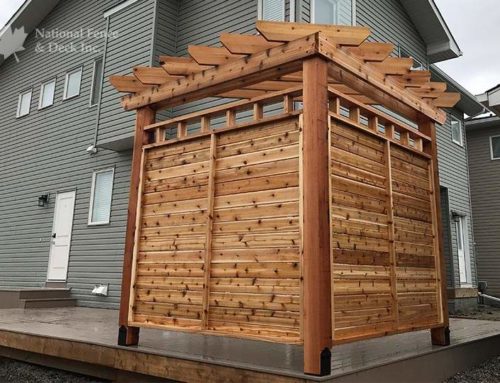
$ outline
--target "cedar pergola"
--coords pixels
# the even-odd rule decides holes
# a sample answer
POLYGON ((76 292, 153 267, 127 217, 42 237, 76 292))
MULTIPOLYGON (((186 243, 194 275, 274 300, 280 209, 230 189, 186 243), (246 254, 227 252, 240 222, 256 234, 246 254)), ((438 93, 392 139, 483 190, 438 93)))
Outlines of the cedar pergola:
POLYGON ((413 59, 392 57, 393 44, 366 41, 370 35, 369 28, 257 21, 258 35, 221 34, 221 47, 189 46, 189 57, 160 56, 161 67, 134 67, 133 75, 111 76, 110 81, 118 91, 130 93, 122 98, 123 109, 137 111, 120 312, 120 345, 138 344, 139 327, 193 331, 304 344, 304 372, 321 376, 330 372, 330 349, 332 344, 430 327, 433 344, 449 345, 448 317, 440 219, 439 183, 435 124, 446 121, 446 113, 439 108, 455 106, 460 94, 446 92, 446 84, 433 82, 428 71, 412 70, 413 59), (156 111, 199 100, 210 96, 241 100, 164 121, 156 121, 156 111), (372 106, 382 106, 418 124, 418 130, 372 106), (245 209, 247 205, 259 210, 259 216, 245 209), (283 207, 291 205, 289 213, 283 214, 283 207))

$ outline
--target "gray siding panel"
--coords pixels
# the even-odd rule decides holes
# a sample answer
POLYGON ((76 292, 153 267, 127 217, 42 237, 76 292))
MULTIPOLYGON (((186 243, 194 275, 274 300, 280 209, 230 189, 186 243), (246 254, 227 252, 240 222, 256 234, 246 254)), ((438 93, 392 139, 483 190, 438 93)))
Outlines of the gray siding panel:
MULTIPOLYGON (((453 142, 451 136, 450 116, 444 125, 437 127, 438 151, 438 157, 441 186, 448 188, 448 211, 443 211, 442 214, 448 214, 448 220, 452 226, 449 229, 451 247, 451 253, 446 254, 448 263, 448 285, 451 287, 460 287, 457 244, 457 238, 455 228, 451 216, 451 212, 457 212, 466 215, 468 227, 467 229, 469 246, 469 252, 471 261, 472 281, 473 286, 477 284, 473 236, 472 229, 472 219, 470 199, 469 180, 467 152, 467 142, 465 134, 463 138, 464 146, 462 147, 453 142), (453 279, 450 279, 450 275, 453 275, 453 279)), ((452 112, 453 115, 463 121, 463 116, 456 112, 452 112)))
POLYGON ((416 59, 425 64, 427 63, 426 45, 400 2, 397 0, 356 0, 356 21, 358 25, 370 27, 372 32, 372 40, 392 43, 396 45, 400 45, 404 48, 416 59))
MULTIPOLYGON (((25 42, 26 50, 18 54, 20 63, 10 57, 0 68, 0 99, 4 102, 0 111, 0 138, 4 144, 1 151, 0 186, 0 231, 2 235, 0 243, 0 287, 30 287, 43 286, 46 280, 55 196, 57 192, 76 190, 75 213, 67 282, 79 305, 99 307, 118 307, 127 209, 131 154, 100 150, 96 156, 89 156, 85 150, 93 141, 97 112, 97 107, 89 108, 89 101, 94 59, 102 54, 105 41, 84 39, 85 43, 97 47, 101 53, 86 54, 81 52, 61 53, 35 53, 36 43, 48 43, 32 34, 25 42), (91 227, 87 225, 93 169, 115 167, 111 220, 109 225, 91 227), (83 64, 83 72, 80 96, 70 100, 62 101, 65 75, 66 71, 83 64), (44 110, 37 110, 40 82, 57 76, 54 105, 44 110), (30 115, 15 119, 19 91, 33 86, 33 95, 30 115), (95 283, 110 283, 110 296, 106 298, 91 297, 90 292, 95 283), (44 193, 50 193, 50 205, 44 208, 37 207, 37 197, 44 193)), ((38 27, 48 30, 76 30, 90 28, 104 32, 105 24, 102 11, 117 4, 118 0, 102 1, 90 8, 85 0, 66 0, 58 5, 38 27)), ((68 39, 51 39, 52 42, 69 43, 68 39)))
POLYGON ((133 66, 149 66, 152 59, 152 53, 153 23, 155 4, 154 0, 141 0, 115 14, 111 15, 109 29, 110 33, 114 33, 118 36, 108 40, 104 73, 105 80, 103 86, 99 124, 98 145, 125 137, 129 137, 133 133, 135 118, 135 111, 127 112, 122 109, 120 102, 121 94, 115 90, 107 80, 112 75, 131 75, 133 66))
POLYGON ((500 296, 500 176, 500 160, 491 160, 490 149, 490 136, 500 135, 500 123, 494 127, 471 130, 467 132, 467 137, 469 152, 472 204, 474 223, 474 234, 476 242, 478 275, 479 281, 488 281, 488 292, 496 296, 500 296))

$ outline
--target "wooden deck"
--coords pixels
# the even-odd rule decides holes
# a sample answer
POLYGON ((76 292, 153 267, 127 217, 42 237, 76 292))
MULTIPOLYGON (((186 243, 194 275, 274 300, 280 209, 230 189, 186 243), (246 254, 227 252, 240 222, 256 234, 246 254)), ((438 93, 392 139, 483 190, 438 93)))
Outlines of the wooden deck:
POLYGON ((0 310, 0 355, 9 356, 42 364, 52 365, 99 376, 113 378, 113 372, 137 373, 180 381, 199 382, 260 382, 304 382, 313 381, 336 382, 423 382, 439 382, 451 375, 500 353, 500 322, 454 319, 450 323, 453 344, 449 347, 431 346, 429 331, 408 333, 341 345, 333 348, 331 376, 319 378, 302 374, 303 350, 300 346, 199 334, 143 329, 138 347, 121 347, 116 345, 116 324, 118 320, 118 311, 83 308, 62 308, 57 309, 35 309, 31 310, 11 309, 0 310))

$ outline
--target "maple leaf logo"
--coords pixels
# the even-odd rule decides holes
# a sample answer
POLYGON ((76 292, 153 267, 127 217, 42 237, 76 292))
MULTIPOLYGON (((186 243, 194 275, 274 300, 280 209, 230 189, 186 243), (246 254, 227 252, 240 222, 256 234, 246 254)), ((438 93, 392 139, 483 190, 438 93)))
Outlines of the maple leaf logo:
POLYGON ((23 46, 25 40, 28 34, 25 31, 24 27, 15 29, 7 28, 4 34, 0 40, 0 55, 3 55, 4 60, 13 54, 17 62, 19 62, 16 52, 22 51, 25 49, 23 46))

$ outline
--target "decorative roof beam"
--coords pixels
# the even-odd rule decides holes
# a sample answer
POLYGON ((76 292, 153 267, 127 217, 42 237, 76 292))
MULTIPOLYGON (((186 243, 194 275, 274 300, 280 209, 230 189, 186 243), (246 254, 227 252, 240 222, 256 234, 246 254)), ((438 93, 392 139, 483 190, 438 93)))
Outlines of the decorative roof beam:
POLYGON ((370 65, 342 50, 337 48, 334 43, 326 36, 319 34, 319 52, 329 60, 329 75, 334 79, 344 84, 379 103, 386 106, 396 112, 416 121, 418 116, 418 112, 422 113, 436 122, 443 123, 446 121, 446 113, 427 103, 417 96, 408 92, 400 83, 391 80, 378 71, 370 65))
POLYGON ((206 65, 202 65, 198 64, 195 60, 190 57, 180 57, 164 56, 160 56, 160 63, 165 71, 171 75, 183 75, 185 76, 194 73, 213 68, 213 66, 206 65))
POLYGON ((198 64, 203 65, 222 65, 240 58, 244 57, 244 55, 237 55, 230 52, 227 48, 223 47, 212 47, 204 46, 190 45, 188 48, 188 53, 198 64))
POLYGON ((133 76, 128 76, 114 75, 109 78, 110 83, 114 86, 117 91, 122 92, 133 93, 137 93, 151 88, 150 86, 146 86, 135 77, 133 76))
POLYGON ((333 40, 335 44, 344 45, 349 45, 358 46, 366 40, 370 36, 371 32, 368 27, 359 27, 335 25, 330 25, 282 22, 262 21, 257 21, 256 28, 267 40, 274 41, 281 41, 283 42, 296 40, 305 36, 320 32, 333 40))
POLYGON ((344 47, 343 50, 358 57, 359 58, 365 61, 382 61, 388 58, 394 49, 394 45, 389 43, 369 42, 363 42, 361 45, 352 47, 344 47))
POLYGON ((148 105, 157 108, 161 108, 173 106, 220 94, 245 87, 302 70, 302 60, 318 53, 318 35, 314 34, 286 43, 274 48, 235 60, 222 66, 206 70, 172 82, 147 90, 136 95, 125 96, 122 101, 122 105, 127 111, 148 105))
POLYGON ((282 42, 273 42, 269 41, 260 35, 241 35, 237 34, 223 33, 220 37, 220 41, 231 53, 236 54, 251 54, 260 52, 265 50, 271 48, 278 46, 282 44, 282 42))
POLYGON ((133 72, 134 76, 142 83, 145 85, 158 85, 173 81, 177 79, 182 78, 182 76, 176 76, 170 75, 161 67, 134 67, 133 72))

